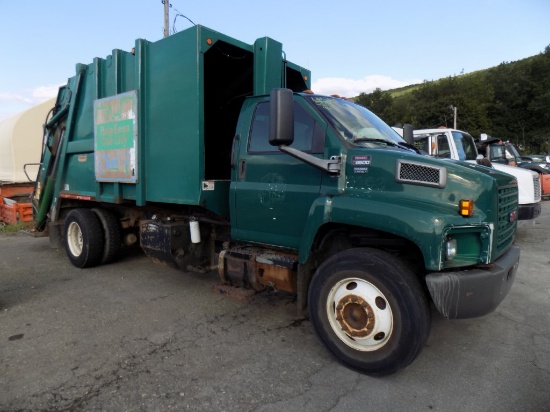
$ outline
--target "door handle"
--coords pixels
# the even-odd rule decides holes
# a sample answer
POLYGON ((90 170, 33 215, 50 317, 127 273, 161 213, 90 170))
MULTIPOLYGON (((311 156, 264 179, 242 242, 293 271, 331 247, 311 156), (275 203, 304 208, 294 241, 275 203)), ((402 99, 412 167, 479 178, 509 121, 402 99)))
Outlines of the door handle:
POLYGON ((241 159, 239 163, 238 177, 240 181, 245 179, 246 171, 246 160, 242 159, 241 159))
POLYGON ((236 145, 239 144, 240 140, 240 135, 238 134, 236 134, 233 140, 231 154, 231 168, 233 171, 236 167, 236 161, 235 157, 236 153, 236 145))

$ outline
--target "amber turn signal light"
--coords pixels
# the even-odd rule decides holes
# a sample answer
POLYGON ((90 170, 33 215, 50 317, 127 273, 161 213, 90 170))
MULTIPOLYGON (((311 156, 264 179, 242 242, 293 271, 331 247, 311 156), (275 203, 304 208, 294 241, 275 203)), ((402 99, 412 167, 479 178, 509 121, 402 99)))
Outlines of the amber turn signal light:
POLYGON ((459 205, 459 214, 464 217, 470 217, 473 215, 474 209, 474 201, 472 200, 460 200, 459 205))

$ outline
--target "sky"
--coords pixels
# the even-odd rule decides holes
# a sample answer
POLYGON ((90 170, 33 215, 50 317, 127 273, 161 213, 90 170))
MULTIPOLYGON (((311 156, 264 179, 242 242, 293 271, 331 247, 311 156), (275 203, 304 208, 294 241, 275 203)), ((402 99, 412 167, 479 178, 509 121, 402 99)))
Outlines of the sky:
MULTIPOLYGON (((541 53, 550 43, 550 0, 341 0, 337 1, 289 0, 268 1, 232 0, 170 0, 170 29, 181 32, 194 24, 200 24, 249 44, 258 38, 268 36, 282 43, 287 59, 312 71, 312 91, 322 94, 336 94, 349 97, 371 92, 377 87, 384 90, 489 68, 504 62, 515 61, 541 53)), ((58 88, 74 75, 76 63, 91 63, 94 57, 107 57, 115 49, 131 50, 138 38, 157 41, 163 38, 164 8, 161 0, 0 0, 0 121, 56 96, 58 88)))

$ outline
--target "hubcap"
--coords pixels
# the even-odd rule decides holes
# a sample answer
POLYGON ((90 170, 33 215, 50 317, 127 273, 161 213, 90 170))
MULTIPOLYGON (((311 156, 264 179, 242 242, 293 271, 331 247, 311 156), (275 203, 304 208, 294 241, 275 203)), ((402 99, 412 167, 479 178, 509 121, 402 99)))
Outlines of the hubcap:
POLYGON ((354 337, 364 337, 371 333, 374 328, 375 320, 373 311, 369 304, 360 297, 353 295, 348 295, 341 298, 336 307, 336 319, 339 323, 342 330, 347 332, 354 337))
POLYGON ((327 312, 331 326, 336 335, 345 343, 356 350, 367 351, 374 351, 385 345, 390 338, 393 328, 393 317, 391 308, 386 298, 376 286, 365 280, 357 278, 348 278, 337 283, 329 293, 327 303, 327 312))
POLYGON ((82 233, 79 225, 75 222, 70 222, 67 232, 67 244, 72 255, 76 257, 80 256, 82 252, 83 248, 83 242, 82 233))

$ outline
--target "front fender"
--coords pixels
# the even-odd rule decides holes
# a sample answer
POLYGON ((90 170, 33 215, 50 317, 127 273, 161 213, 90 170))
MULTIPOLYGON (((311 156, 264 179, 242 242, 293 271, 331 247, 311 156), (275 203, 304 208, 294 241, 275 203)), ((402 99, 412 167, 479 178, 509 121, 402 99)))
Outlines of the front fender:
POLYGON ((327 196, 319 198, 312 204, 304 230, 299 251, 299 260, 302 264, 306 262, 317 233, 324 224, 332 223, 369 228, 389 233, 406 239, 418 246, 422 253, 426 264, 426 268, 430 270, 440 270, 442 266, 442 251, 448 226, 464 225, 464 220, 459 216, 454 217, 442 210, 432 208, 422 208, 418 204, 414 205, 396 202, 381 201, 342 196, 331 197, 327 196))

